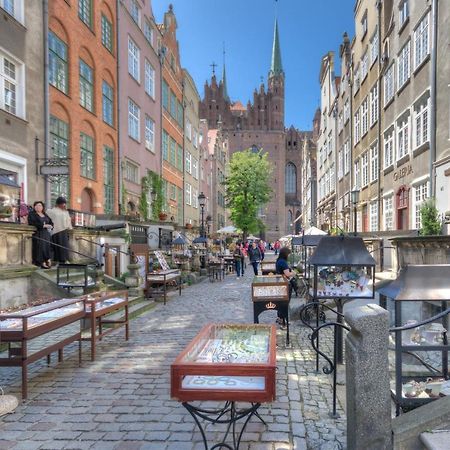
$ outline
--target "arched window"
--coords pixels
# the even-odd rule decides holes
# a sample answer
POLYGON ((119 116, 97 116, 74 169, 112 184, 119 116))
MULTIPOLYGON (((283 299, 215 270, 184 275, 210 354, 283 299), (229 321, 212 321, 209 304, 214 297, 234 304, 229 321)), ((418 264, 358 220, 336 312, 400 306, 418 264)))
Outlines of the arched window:
POLYGON ((286 165, 285 170, 285 193, 288 194, 296 194, 297 180, 297 171, 296 166, 292 163, 290 162, 286 165))
POLYGON ((286 232, 286 234, 292 234, 293 220, 293 212, 290 210, 288 210, 287 215, 286 232))

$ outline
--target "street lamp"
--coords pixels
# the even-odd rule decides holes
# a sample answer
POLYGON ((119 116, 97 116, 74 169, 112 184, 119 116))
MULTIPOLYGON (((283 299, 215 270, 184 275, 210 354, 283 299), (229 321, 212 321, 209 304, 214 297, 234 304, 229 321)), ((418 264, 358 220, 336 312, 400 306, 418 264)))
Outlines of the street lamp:
POLYGON ((202 191, 198 196, 198 201, 199 205, 201 208, 201 229, 200 236, 203 237, 204 237, 204 210, 206 203, 206 197, 202 191))
POLYGON ((359 201, 359 196, 360 192, 358 188, 355 186, 351 192, 351 199, 353 206, 353 214, 354 212, 353 225, 354 233, 356 236, 357 232, 357 205, 359 201))

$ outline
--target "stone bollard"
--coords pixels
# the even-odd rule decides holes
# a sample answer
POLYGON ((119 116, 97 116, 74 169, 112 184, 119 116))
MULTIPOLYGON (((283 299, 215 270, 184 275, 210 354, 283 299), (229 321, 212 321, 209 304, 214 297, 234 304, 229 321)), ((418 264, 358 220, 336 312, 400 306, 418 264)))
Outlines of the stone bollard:
POLYGON ((388 356, 389 316, 386 310, 375 304, 371 304, 353 309, 345 314, 345 319, 351 330, 346 337, 346 392, 347 414, 347 450, 359 450, 363 449, 378 450, 392 450, 391 406, 388 356))

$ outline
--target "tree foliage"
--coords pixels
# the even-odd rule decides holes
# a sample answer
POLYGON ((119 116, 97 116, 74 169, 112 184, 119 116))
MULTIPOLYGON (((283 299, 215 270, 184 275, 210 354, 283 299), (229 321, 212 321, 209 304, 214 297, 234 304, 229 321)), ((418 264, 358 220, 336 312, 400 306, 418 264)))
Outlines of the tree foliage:
POLYGON ((423 203, 420 209, 420 213, 422 225, 420 232, 421 235, 438 235, 441 233, 441 229, 442 225, 438 210, 435 205, 434 199, 429 199, 423 203))
POLYGON ((245 237, 250 233, 255 233, 264 228, 264 224, 258 216, 260 208, 266 204, 270 199, 272 190, 270 186, 271 174, 271 170, 267 156, 261 149, 257 154, 248 149, 243 151, 234 153, 228 165, 228 175, 225 182, 227 206, 230 208, 232 221, 235 226, 243 231, 245 237))

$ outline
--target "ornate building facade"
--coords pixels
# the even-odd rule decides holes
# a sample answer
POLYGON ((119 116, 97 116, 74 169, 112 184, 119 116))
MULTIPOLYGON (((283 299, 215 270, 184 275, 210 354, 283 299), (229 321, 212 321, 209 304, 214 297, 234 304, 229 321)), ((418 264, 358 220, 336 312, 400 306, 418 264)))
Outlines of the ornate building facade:
POLYGON ((266 227, 262 235, 266 240, 274 240, 285 234, 295 231, 296 224, 295 219, 301 215, 300 151, 305 139, 309 139, 309 134, 298 130, 293 127, 285 130, 284 119, 285 91, 285 74, 283 70, 277 21, 275 21, 271 63, 268 78, 267 89, 262 82, 259 88, 254 90, 252 102, 248 102, 245 108, 240 101, 230 101, 224 65, 222 79, 219 83, 214 72, 210 83, 206 82, 204 88, 204 97, 200 105, 200 117, 206 119, 210 129, 217 128, 220 121, 223 132, 227 134, 230 154, 250 148, 257 150, 262 149, 268 153, 272 171, 272 199, 260 212, 266 227))

